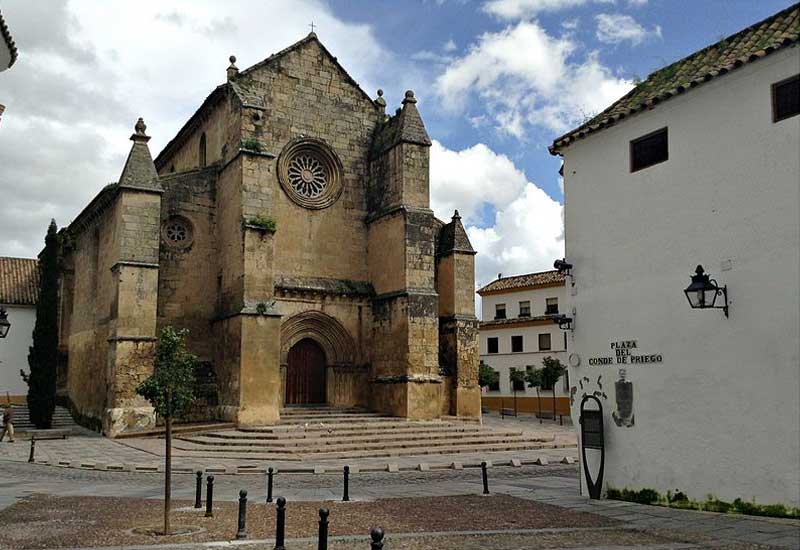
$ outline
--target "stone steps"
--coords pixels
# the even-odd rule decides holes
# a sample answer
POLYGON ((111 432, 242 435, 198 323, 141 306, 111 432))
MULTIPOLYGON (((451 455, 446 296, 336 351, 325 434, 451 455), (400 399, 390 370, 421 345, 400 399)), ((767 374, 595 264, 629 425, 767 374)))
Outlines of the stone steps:
MULTIPOLYGON (((21 405, 12 405, 14 412, 13 425, 16 432, 25 432, 36 431, 36 426, 30 421, 27 404, 21 405)), ((57 406, 53 414, 51 430, 57 429, 61 431, 75 429, 79 429, 79 427, 74 421, 68 409, 57 406)))
MULTIPOLYGON (((450 428, 455 424, 444 422, 429 421, 421 422, 411 422, 396 418, 397 422, 370 422, 348 423, 316 423, 289 425, 282 425, 258 427, 239 427, 238 434, 272 434, 289 437, 293 435, 336 432, 341 434, 350 433, 377 432, 383 433, 390 432, 396 432, 413 431, 421 429, 450 428)), ((475 429, 476 427, 466 425, 466 429, 475 429)))
POLYGON ((255 432, 239 430, 231 431, 205 432, 202 436, 226 440, 257 440, 266 442, 275 441, 298 440, 315 440, 327 438, 344 438, 350 436, 358 437, 369 436, 383 436, 400 437, 417 434, 425 435, 430 434, 453 433, 471 434, 485 432, 479 427, 450 426, 418 427, 413 426, 403 427, 388 427, 381 429, 373 429, 368 427, 360 430, 345 429, 321 430, 264 431, 255 432))
POLYGON ((443 431, 431 433, 413 433, 401 435, 362 435, 345 437, 301 438, 269 440, 250 438, 224 438, 212 437, 207 434, 190 437, 186 436, 178 438, 182 441, 204 445, 231 448, 259 447, 266 448, 306 449, 310 451, 322 448, 328 449, 332 447, 365 448, 380 446, 390 447, 410 443, 418 444, 423 442, 427 444, 436 445, 443 441, 459 441, 465 443, 476 442, 480 443, 498 440, 509 441, 528 441, 537 443, 546 442, 540 439, 526 438, 519 432, 501 432, 487 431, 468 433, 456 431, 443 431))

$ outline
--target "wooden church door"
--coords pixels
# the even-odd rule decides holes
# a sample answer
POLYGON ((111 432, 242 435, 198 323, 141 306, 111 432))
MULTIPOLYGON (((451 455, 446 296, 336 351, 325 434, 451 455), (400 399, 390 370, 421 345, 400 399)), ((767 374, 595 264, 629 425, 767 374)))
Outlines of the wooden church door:
POLYGON ((312 339, 303 339, 290 349, 288 355, 286 379, 286 397, 285 401, 286 405, 299 404, 318 404, 326 402, 326 359, 323 351, 312 339))

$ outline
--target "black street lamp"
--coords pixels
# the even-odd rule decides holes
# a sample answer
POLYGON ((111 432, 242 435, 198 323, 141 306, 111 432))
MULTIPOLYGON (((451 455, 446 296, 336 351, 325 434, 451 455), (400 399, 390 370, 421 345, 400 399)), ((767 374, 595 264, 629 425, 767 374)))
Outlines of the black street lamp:
POLYGON ((698 265, 695 271, 695 275, 691 276, 691 283, 684 291, 692 309, 703 309, 710 308, 723 309, 725 316, 728 317, 728 309, 727 286, 720 287, 715 279, 710 279, 709 275, 705 273, 702 266, 698 265), (719 306, 715 305, 719 296, 723 296, 723 304, 719 306))
POLYGON ((0 307, 0 338, 5 338, 10 330, 11 324, 8 320, 8 316, 6 310, 0 307))

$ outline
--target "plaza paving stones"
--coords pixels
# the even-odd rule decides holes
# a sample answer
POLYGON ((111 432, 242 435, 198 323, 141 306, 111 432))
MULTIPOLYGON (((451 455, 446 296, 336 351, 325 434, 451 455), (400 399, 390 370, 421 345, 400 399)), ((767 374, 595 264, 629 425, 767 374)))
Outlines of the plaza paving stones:
MULTIPOLYGON (((442 546, 429 545, 425 538, 394 540, 387 550, 401 548, 512 548, 541 547, 629 547, 656 548, 655 544, 666 544, 665 548, 800 548, 800 521, 670 509, 609 500, 591 501, 578 494, 578 466, 552 463, 546 466, 496 467, 488 469, 491 495, 505 495, 519 500, 551 505, 568 512, 582 512, 645 533, 666 533, 666 540, 626 543, 597 539, 558 540, 551 546, 539 545, 539 534, 519 534, 509 539, 500 535, 449 535, 441 540, 442 546), (508 540, 516 540, 520 546, 504 546, 508 540)), ((52 467, 0 460, 0 509, 33 494, 60 496, 99 496, 159 499, 163 493, 163 473, 88 470, 52 467)), ((445 497, 457 495, 480 495, 482 490, 480 468, 466 468, 423 471, 373 472, 363 470, 350 478, 350 497, 365 506, 384 499, 445 497)), ((311 475, 278 472, 275 477, 275 496, 284 495, 291 503, 341 500, 342 472, 311 475)), ((251 503, 264 502, 265 479, 263 475, 216 475, 215 500, 233 506, 240 488, 248 489, 251 503)), ((186 473, 173 475, 173 494, 175 499, 190 500, 194 497, 194 474, 186 473)), ((355 543, 342 540, 339 548, 360 548, 355 543)), ((423 524, 423 528, 434 530, 438 526, 423 524)), ((290 548, 303 548, 301 540, 290 548)), ((472 529, 472 525, 463 525, 460 529, 472 529)), ((489 503, 488 497, 477 497, 489 503)), ((0 518, 0 533, 4 526, 0 518)))

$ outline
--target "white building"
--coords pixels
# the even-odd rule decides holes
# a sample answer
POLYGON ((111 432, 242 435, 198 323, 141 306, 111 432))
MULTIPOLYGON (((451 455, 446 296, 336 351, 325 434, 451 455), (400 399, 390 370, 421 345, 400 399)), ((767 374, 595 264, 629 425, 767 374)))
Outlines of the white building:
POLYGON ((20 376, 20 370, 29 371, 28 364, 29 349, 32 344, 32 336, 36 315, 36 301, 39 289, 39 278, 38 261, 35 259, 0 257, 0 308, 6 310, 11 327, 6 337, 0 340, 0 403, 6 403, 8 398, 14 403, 24 403, 27 393, 27 385, 20 376))
MULTIPOLYGON (((16 61, 18 53, 15 43, 11 36, 10 32, 4 19, 0 11, 0 72, 1 72, 11 67, 16 61)), ((1 118, 5 108, 1 103, 0 106, 0 116, 1 118)))
MULTIPOLYGON (((539 369, 543 367, 542 360, 549 356, 559 360, 566 366, 566 352, 567 334, 554 322, 554 315, 564 314, 565 294, 565 277, 554 270, 509 277, 500 277, 477 291, 482 299, 482 321, 480 325, 480 360, 499 373, 499 384, 483 390, 482 405, 491 410, 514 409, 514 388, 510 378, 510 370, 515 369, 523 371, 533 368, 539 369)), ((543 412, 548 413, 553 411, 553 394, 551 390, 537 392, 525 384, 517 384, 516 405, 518 412, 538 412, 540 404, 543 412)), ((556 414, 569 415, 569 385, 566 374, 555 384, 556 414)))
POLYGON ((571 380, 590 380, 576 396, 572 417, 577 420, 582 394, 600 392, 603 407, 606 454, 604 487, 682 491, 701 501, 708 494, 730 501, 738 497, 763 503, 800 504, 800 174, 799 8, 798 4, 656 72, 597 117, 555 141, 550 150, 564 158, 566 255, 573 268, 568 282, 569 310, 575 312, 569 359, 571 380), (684 292, 698 263, 728 291, 729 317, 720 309, 691 309, 684 292))

